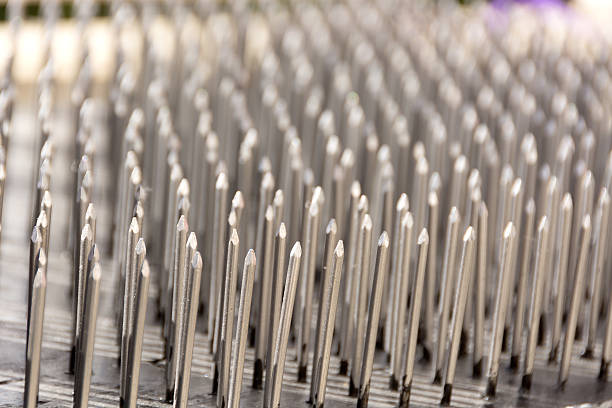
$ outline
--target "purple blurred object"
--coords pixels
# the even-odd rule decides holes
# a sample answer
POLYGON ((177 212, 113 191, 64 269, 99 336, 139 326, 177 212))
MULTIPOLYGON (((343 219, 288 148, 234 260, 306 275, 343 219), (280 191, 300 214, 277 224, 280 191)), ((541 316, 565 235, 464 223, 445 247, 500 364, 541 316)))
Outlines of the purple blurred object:
POLYGON ((505 8, 513 3, 528 4, 539 7, 551 7, 558 6, 565 7, 566 3, 561 0, 493 0, 492 5, 499 8, 505 8))

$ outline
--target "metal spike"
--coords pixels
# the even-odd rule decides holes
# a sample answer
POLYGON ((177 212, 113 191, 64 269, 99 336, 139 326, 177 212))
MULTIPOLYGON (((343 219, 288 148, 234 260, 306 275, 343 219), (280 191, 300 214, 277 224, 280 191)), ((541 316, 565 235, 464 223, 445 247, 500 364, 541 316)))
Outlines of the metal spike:
POLYGON ((233 353, 231 374, 229 384, 228 408, 239 408, 240 397, 244 367, 244 363, 247 341, 249 324, 249 320, 256 260, 254 251, 251 248, 247 254, 244 264, 237 324, 238 329, 235 347, 233 353))
POLYGON ((426 229, 423 229, 417 238, 418 254, 417 268, 414 283, 411 294, 410 315, 408 326, 408 341, 406 349, 405 365, 402 380, 402 385, 399 402, 399 407, 403 408, 407 407, 409 403, 414 373, 414 369, 418 331, 421 307, 428 254, 429 236, 426 229))
POLYGON ((274 289, 273 284, 274 245, 273 236, 275 217, 273 206, 269 205, 266 210, 263 228, 263 234, 262 238, 264 241, 263 245, 262 260, 263 265, 260 269, 260 279, 258 287, 258 294, 257 298, 262 300, 259 311, 256 333, 255 354, 255 362, 253 378, 253 388, 262 389, 263 375, 265 364, 266 346, 268 343, 267 334, 268 336, 270 318, 272 317, 271 313, 269 300, 274 289))
POLYGON ((199 252, 195 252, 190 260, 188 272, 186 276, 185 295, 183 302, 184 318, 184 323, 181 338, 181 355, 177 367, 176 381, 174 399, 174 408, 186 408, 189 395, 189 388, 193 355, 197 314, 198 309, 202 267, 202 258, 199 252))
POLYGON ((24 400, 23 406, 27 408, 33 408, 37 406, 38 402, 39 383, 40 379, 41 353, 46 290, 47 284, 46 272, 47 260, 44 250, 39 250, 37 257, 37 270, 30 288, 31 296, 31 305, 30 314, 28 318, 28 324, 29 330, 27 334, 26 361, 25 377, 24 400))
POLYGON ((584 300, 584 291, 586 284, 586 271, 588 260, 592 226, 590 215, 586 214, 583 218, 580 229, 579 250, 574 278, 572 294, 569 312, 567 319, 566 329, 559 373, 558 382, 560 386, 564 386, 568 378, 575 335, 579 312, 581 305, 584 300))
POLYGON ((322 320, 321 331, 323 333, 321 351, 318 359, 314 363, 312 382, 316 381, 315 390, 313 400, 315 407, 322 408, 325 400, 326 386, 331 355, 331 349, 335 317, 342 271, 342 267, 344 256, 344 249, 343 242, 339 240, 333 253, 330 268, 331 271, 328 277, 328 282, 325 300, 322 306, 325 310, 322 320))
POLYGON ((354 340, 353 343, 349 389, 349 396, 357 396, 360 382, 361 371, 364 346, 363 347, 364 340, 362 334, 365 330, 366 320, 367 293, 368 289, 370 270, 370 257, 372 234, 372 220, 367 212, 362 218, 357 248, 359 256, 356 263, 355 277, 358 278, 355 290, 356 298, 352 301, 356 302, 355 324, 352 334, 354 340))
POLYGON ((230 357, 233 337, 235 299, 236 292, 238 260, 239 242, 237 231, 232 229, 228 244, 226 276, 222 301, 223 301, 223 311, 221 316, 218 316, 220 323, 219 341, 217 348, 217 355, 215 373, 218 379, 217 394, 217 408, 226 408, 229 394, 230 357))
POLYGON ((298 382, 305 382, 307 375, 307 364, 308 360, 312 318, 312 302, 314 289, 317 245, 318 232, 320 215, 320 203, 317 195, 314 192, 304 218, 303 232, 304 252, 305 257, 302 267, 300 294, 300 322, 299 322, 297 354, 298 358, 298 382))
POLYGON ((132 334, 130 338, 130 343, 129 347, 130 351, 127 364, 126 393, 124 398, 120 398, 120 408, 136 408, 142 351, 143 343, 144 327, 146 316, 148 295, 150 283, 150 272, 149 265, 146 259, 142 263, 138 276, 135 300, 135 309, 132 334))
POLYGON ((439 310, 438 338, 435 364, 434 379, 434 383, 440 383, 442 379, 442 368, 444 357, 444 350, 446 346, 448 333, 448 320, 450 316, 450 302, 453 290, 455 278, 455 266, 458 235, 458 231, 460 220, 460 216, 457 207, 452 207, 449 214, 446 234, 443 270, 441 285, 440 303, 439 310))
POLYGON ((492 333, 493 337, 490 344, 489 359, 489 363, 487 373, 487 387, 484 395, 490 397, 494 397, 496 392, 499 368, 499 359, 501 354, 503 330, 510 292, 509 279, 511 272, 511 257, 515 243, 516 231, 513 224, 509 222, 504 230, 502 244, 503 244, 501 268, 497 284, 497 292, 495 304, 495 309, 493 317, 493 326, 492 333))
POLYGON ((538 226, 538 234, 535 263, 535 270, 533 280, 533 286, 531 294, 531 301, 529 315, 529 323, 527 343, 522 377, 521 388, 524 390, 529 390, 531 386, 538 335, 542 304, 543 287, 545 278, 547 259, 550 255, 547 252, 550 227, 549 221, 547 217, 542 217, 538 226))
POLYGON ((274 337, 278 331, 282 296, 286 248, 287 232, 284 223, 281 223, 275 237, 274 263, 271 299, 271 316, 268 334, 268 342, 266 354, 266 369, 264 394, 263 403, 266 408, 271 396, 273 371, 272 361, 274 361, 274 337))
POLYGON ((404 334, 404 326, 410 276, 410 256, 412 249, 413 230, 414 222, 411 212, 406 212, 400 221, 401 225, 398 240, 399 243, 397 265, 398 263, 397 275, 395 275, 394 284, 393 302, 394 306, 392 316, 393 326, 393 340, 391 350, 391 364, 392 370, 390 384, 392 389, 397 389, 399 385, 402 375, 401 370, 404 334))
POLYGON ((474 248, 476 237, 473 227, 469 226, 466 231, 463 238, 463 247, 455 297, 451 327, 451 331, 450 343, 448 347, 448 352, 446 373, 441 404, 446 405, 450 404, 456 368, 456 362, 459 350, 460 339, 463 323, 469 289, 472 278, 472 271, 474 267, 474 248))
POLYGON ((280 408, 280 394, 281 390, 285 364, 287 344, 289 339, 289 333, 293 311, 293 307, 300 270, 300 264, 302 253, 301 246, 298 240, 294 245, 290 253, 290 256, 281 310, 279 327, 275 339, 275 350, 273 363, 273 385, 270 402, 267 406, 274 408, 280 408))
POLYGON ((101 269, 99 263, 95 261, 88 271, 85 300, 84 311, 83 325, 81 333, 81 345, 76 372, 74 388, 74 406, 78 408, 84 408, 88 406, 89 393, 91 381, 97 317, 99 301, 99 297, 101 277, 101 269))
POLYGON ((366 341, 363 349, 363 353, 358 394, 357 407, 366 407, 368 404, 370 384, 378 327, 378 322, 381 310, 385 276, 387 272, 387 260, 389 245, 389 238, 387 232, 383 231, 378 241, 378 246, 376 258, 376 263, 373 280, 373 284, 370 297, 367 326, 366 331, 366 341))
POLYGON ((323 353, 323 347, 325 335, 323 325, 323 321, 326 317, 326 311, 322 308, 327 307, 325 302, 331 290, 332 283, 329 279, 332 270, 333 252, 336 245, 337 237, 337 222, 332 218, 329 222, 326 229, 325 252, 324 267, 321 279, 321 285, 319 295, 319 305, 317 317, 317 322, 313 355, 313 366, 311 384, 309 398, 309 403, 314 403, 317 391, 318 381, 315 377, 315 370, 323 353))

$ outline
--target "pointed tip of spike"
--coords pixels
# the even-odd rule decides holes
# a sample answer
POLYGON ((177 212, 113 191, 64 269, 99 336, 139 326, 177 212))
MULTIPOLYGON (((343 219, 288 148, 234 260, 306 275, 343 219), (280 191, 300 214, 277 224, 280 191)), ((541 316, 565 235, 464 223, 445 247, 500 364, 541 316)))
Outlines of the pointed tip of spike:
POLYGON ((561 205, 562 205, 562 208, 571 210, 573 206, 573 202, 571 194, 568 191, 563 197, 561 205))
POLYGON ((99 262, 95 262, 92 268, 91 273, 91 279, 95 281, 100 281, 101 277, 101 268, 99 262))
POLYGON ((183 177, 179 183, 177 190, 177 194, 181 196, 188 196, 190 193, 190 185, 188 179, 183 177))
POLYGON ((150 275, 150 269, 149 264, 147 259, 145 257, 145 259, 141 268, 141 272, 140 272, 142 276, 148 278, 150 275))
POLYGON ((301 257, 302 253, 302 249, 301 244, 298 240, 293 246, 291 251, 290 253, 290 257, 301 257))
POLYGON ((607 188, 606 187, 602 187, 600 193, 600 195, 599 199, 600 205, 603 204, 609 204, 610 200, 610 195, 607 188))
POLYGON ((474 229, 471 225, 467 227, 464 235, 463 240, 465 242, 476 239, 475 238, 475 233, 474 229))
POLYGON ((191 264, 194 269, 201 268, 203 263, 201 255, 199 251, 196 251, 191 261, 191 264))
MULTIPOLYGON (((44 207, 50 207, 52 204, 52 198, 51 193, 49 190, 45 190, 43 193, 43 195, 41 201, 42 202, 44 207)), ((88 204, 91 205, 93 204, 88 204)))
MULTIPOLYGON (((93 234, 91 226, 89 224, 85 224, 82 229, 81 234, 81 238, 80 236, 81 241, 87 240, 91 240, 93 238, 93 234)), ((137 229, 137 224, 136 227, 137 229)))
POLYGON ((243 195, 239 189, 235 194, 232 200, 232 207, 235 208, 244 208, 245 204, 244 200, 243 195))
POLYGON ((428 243, 429 243, 429 236, 428 232, 426 228, 423 228, 420 233, 418 237, 417 242, 418 245, 422 245, 428 243))
POLYGON ((277 189, 279 190, 276 190, 273 200, 273 203, 277 205, 281 205, 284 201, 284 194, 282 189, 277 189))
POLYGON ((320 203, 316 198, 314 194, 313 195, 313 199, 311 199, 310 204, 308 210, 308 215, 311 217, 316 217, 319 213, 319 207, 320 203))
POLYGON ((96 216, 95 204, 91 202, 90 202, 87 207, 86 212, 86 218, 95 218, 96 216))
POLYGON ((237 230, 234 227, 231 232, 230 241, 232 244, 233 245, 238 245, 239 241, 239 238, 237 230))
POLYGON ((185 215, 181 215, 177 223, 176 227, 178 231, 188 230, 188 227, 187 221, 185 215))
POLYGON ((195 250, 197 247, 197 238, 195 232, 191 232, 188 237, 186 245, 188 245, 186 246, 195 250))
POLYGON ((389 245, 389 236, 387 232, 388 231, 383 231, 379 237, 378 244, 379 247, 388 247, 389 245))
POLYGON ((336 245, 335 249, 334 250, 334 255, 339 258, 344 256, 344 245, 342 240, 339 240, 336 245))
POLYGON ((269 204, 266 208, 264 218, 268 221, 272 221, 274 218, 274 210, 272 206, 270 205, 269 204))
POLYGON ((402 227, 407 228, 412 228, 414 224, 414 219, 412 214, 409 210, 403 217, 401 221, 402 225, 402 227))
POLYGON ((137 255, 145 255, 146 253, 146 246, 145 242, 143 238, 139 238, 135 248, 135 251, 137 255))
POLYGON ((182 179, 183 178, 183 174, 182 167, 177 163, 176 163, 172 166, 170 174, 170 179, 175 182, 182 179))
POLYGON ((438 194, 434 191, 431 191, 428 196, 428 203, 430 207, 438 206, 439 204, 438 194))
POLYGON ((333 233, 337 233, 337 223, 335 219, 333 218, 331 218, 326 228, 326 234, 333 233))
POLYGON ((409 208, 409 202, 408 197, 406 193, 402 193, 398 199, 397 202, 396 209, 397 211, 408 210, 409 208))
POLYGON ((272 190, 274 187, 275 182, 274 177, 271 172, 265 172, 263 177, 262 180, 262 187, 266 190, 272 190))
POLYGON ((450 211, 449 216, 449 223, 458 222, 460 218, 460 215, 457 207, 453 206, 450 211))
POLYGON ((37 218, 36 224, 42 228, 46 228, 48 226, 49 222, 47 214, 45 210, 41 210, 37 218))
POLYGON ((363 194, 359 197, 358 208, 361 211, 367 211, 369 206, 369 202, 367 196, 363 194))
POLYGON ((360 181, 353 181, 352 185, 351 183, 351 188, 350 193, 351 191, 351 196, 356 197, 360 197, 361 195, 361 186, 359 182, 360 181))
POLYGON ((279 226, 278 233, 279 238, 286 239, 287 235, 287 232, 286 227, 284 222, 281 222, 279 226))
POLYGON ((585 230, 586 229, 590 228, 592 222, 590 214, 587 214, 583 217, 582 226, 585 230))
POLYGON ((372 220, 370 215, 366 213, 363 218, 361 225, 361 228, 364 229, 371 230, 372 228, 372 220))
POLYGON ((229 187, 229 185, 226 173, 222 171, 218 174, 215 186, 216 190, 227 190, 229 187))
POLYGON ((139 232, 139 228, 138 221, 136 217, 132 217, 130 225, 129 230, 131 233, 138 234, 139 232))
POLYGON ((42 242, 42 236, 40 228, 37 224, 33 228, 31 236, 31 242, 42 242))
POLYGON ((37 262, 39 266, 46 266, 47 264, 47 255, 44 249, 42 248, 40 248, 37 257, 37 262))
POLYGON ((135 166, 130 176, 130 180, 132 184, 136 185, 140 185, 142 182, 142 172, 139 166, 135 166))
POLYGON ((255 252, 253 249, 249 249, 245 258, 245 265, 252 265, 256 264, 256 257, 255 252))

